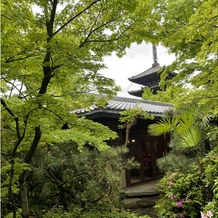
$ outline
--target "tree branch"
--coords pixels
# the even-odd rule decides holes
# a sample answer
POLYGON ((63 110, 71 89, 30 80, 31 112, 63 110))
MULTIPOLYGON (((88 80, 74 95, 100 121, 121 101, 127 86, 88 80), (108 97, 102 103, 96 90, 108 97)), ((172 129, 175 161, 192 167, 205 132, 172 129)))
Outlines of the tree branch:
POLYGON ((7 105, 5 101, 1 98, 1 103, 3 106, 8 112, 12 117, 14 117, 16 125, 16 130, 18 139, 15 144, 11 155, 11 164, 10 175, 8 187, 8 194, 9 198, 12 203, 12 208, 14 216, 15 218, 16 214, 15 205, 12 189, 13 182, 14 176, 14 168, 15 162, 14 160, 17 150, 25 135, 25 127, 22 137, 20 134, 19 124, 19 120, 18 118, 7 105))
POLYGON ((95 4, 99 2, 100 2, 100 0, 96 0, 94 1, 88 6, 80 12, 74 16, 70 19, 58 29, 53 33, 53 36, 57 34, 58 33, 63 29, 70 23, 79 16, 95 4))
POLYGON ((109 39, 103 40, 99 39, 91 40, 87 40, 83 42, 83 44, 86 43, 101 42, 99 43, 112 42, 117 41, 121 39, 121 38, 124 34, 133 24, 129 25, 124 31, 123 29, 123 33, 122 31, 119 36, 113 39, 109 39))
POLYGON ((22 96, 24 97, 19 96, 20 99, 24 99, 23 98, 27 100, 26 98, 30 95, 36 91, 37 91, 41 88, 37 88, 36 90, 28 93, 28 94, 22 96))
POLYGON ((28 51, 28 48, 25 48, 24 50, 13 56, 9 57, 6 61, 6 63, 9 63, 11 59, 12 60, 15 56, 18 56, 24 54, 28 51))
POLYGON ((53 31, 55 16, 56 11, 58 2, 58 0, 54 0, 52 3, 53 8, 52 6, 52 8, 49 22, 46 22, 47 29, 47 33, 49 37, 49 41, 51 39, 53 35, 53 31))
POLYGON ((62 121, 65 123, 67 122, 59 115, 53 111, 45 107, 43 107, 43 109, 48 111, 56 116, 62 121))
POLYGON ((33 156, 35 152, 39 142, 41 138, 42 133, 41 130, 40 126, 36 126, 34 129, 35 133, 34 138, 29 150, 26 155, 24 159, 25 164, 26 163, 29 163, 33 156))
POLYGON ((60 182, 56 177, 52 171, 48 168, 44 168, 48 173, 50 176, 51 177, 47 177, 55 183, 60 184, 60 182))
POLYGON ((4 62, 8 63, 11 63, 12 62, 24 60, 28 58, 33 57, 36 52, 35 50, 34 52, 28 55, 29 56, 22 57, 15 59, 13 59, 14 56, 9 58, 4 62))
POLYGON ((81 42, 79 46, 80 48, 87 42, 92 42, 90 41, 92 40, 88 41, 88 37, 89 39, 91 35, 95 32, 101 28, 106 26, 110 23, 118 19, 119 17, 119 16, 116 18, 111 18, 108 22, 104 23, 103 24, 99 26, 94 29, 93 28, 95 25, 97 21, 97 18, 95 21, 92 27, 91 28, 89 33, 85 39, 82 43, 81 42))
POLYGON ((19 90, 15 84, 15 80, 14 79, 13 83, 9 81, 3 77, 0 78, 2 79, 7 83, 11 85, 12 85, 11 92, 10 90, 9 99, 11 97, 13 89, 16 89, 19 93, 19 95, 20 97, 18 98, 23 98, 27 100, 23 94, 23 97, 22 97, 20 96, 21 94, 22 92, 21 91, 23 87, 23 83, 22 81, 21 87, 19 90))
POLYGON ((95 30, 93 30, 95 25, 97 24, 100 13, 100 10, 96 18, 95 19, 95 20, 92 26, 91 27, 90 31, 89 32, 89 33, 82 44, 81 42, 79 47, 83 47, 82 46, 91 35, 94 31, 95 30))
POLYGON ((21 138, 19 126, 19 119, 12 111, 7 105, 5 101, 1 98, 1 103, 6 110, 6 112, 7 110, 9 114, 14 118, 16 126, 16 130, 18 139, 18 141, 22 139, 21 138))
POLYGON ((24 130, 22 135, 21 137, 19 123, 19 118, 12 112, 10 108, 8 108, 8 107, 4 100, 1 97, 1 103, 3 106, 14 119, 16 124, 16 130, 18 139, 15 144, 12 154, 12 158, 14 158, 18 147, 22 141, 25 136, 26 128, 29 115, 33 112, 32 111, 36 110, 38 108, 35 108, 29 111, 24 122, 25 126, 24 124, 24 130))
MULTIPOLYGON (((14 83, 15 85, 15 79, 12 84, 12 82, 8 82, 13 86, 11 86, 10 95, 9 93, 9 98, 11 98, 13 90, 15 86, 14 83)), ((18 88, 17 90, 19 91, 18 88)))

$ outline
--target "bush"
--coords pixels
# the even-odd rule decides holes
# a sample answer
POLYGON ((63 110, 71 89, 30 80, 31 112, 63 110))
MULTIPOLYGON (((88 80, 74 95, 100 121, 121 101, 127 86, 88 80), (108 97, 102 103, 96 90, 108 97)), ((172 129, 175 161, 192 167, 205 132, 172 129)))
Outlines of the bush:
POLYGON ((201 213, 208 214, 213 214, 213 218, 218 217, 218 155, 218 149, 216 146, 215 149, 208 154, 199 164, 196 163, 189 167, 188 173, 182 173, 178 171, 172 173, 168 172, 159 182, 158 187, 160 194, 160 199, 156 203, 155 208, 159 217, 175 217, 196 218, 201 217, 201 213))
POLYGON ((75 208, 70 212, 65 212, 60 208, 55 208, 53 209, 45 215, 44 214, 43 218, 73 218, 71 217, 78 218, 148 218, 150 217, 146 215, 144 216, 137 216, 136 214, 128 212, 129 211, 122 211, 118 210, 115 208, 110 208, 110 210, 106 209, 103 210, 102 208, 100 209, 95 208, 87 211, 80 208, 75 208))
POLYGON ((215 147, 213 151, 212 151, 204 158, 202 162, 204 167, 205 177, 204 181, 206 185, 207 191, 207 195, 208 201, 206 205, 202 208, 202 212, 206 215, 208 211, 211 211, 213 213, 213 217, 215 218, 218 217, 218 146, 216 147, 215 147))
POLYGON ((159 182, 158 187, 160 194, 160 199, 156 202, 155 209, 157 210, 157 214, 160 216, 172 218, 173 217, 186 217, 195 218, 199 217, 199 213, 202 206, 203 198, 203 185, 200 178, 199 174, 199 170, 195 167, 193 167, 192 172, 186 174, 177 172, 171 173, 167 173, 165 177, 159 182))
POLYGON ((157 164, 161 172, 173 172, 175 171, 184 172, 184 173, 188 171, 189 169, 189 165, 193 163, 194 162, 194 158, 188 158, 187 156, 180 154, 172 152, 157 160, 157 164))
POLYGON ((104 208, 105 206, 112 205, 119 208, 121 202, 119 194, 121 174, 124 169, 132 164, 132 160, 127 160, 124 164, 123 157, 127 150, 126 148, 118 147, 114 148, 110 147, 106 150, 101 152, 94 148, 88 146, 84 147, 82 152, 78 151, 77 147, 72 143, 68 143, 66 144, 56 145, 45 150, 35 158, 33 163, 34 169, 29 179, 30 206, 32 214, 39 217, 46 211, 53 207, 60 206, 67 212, 71 206, 77 206, 83 208, 92 208, 98 205, 104 208))

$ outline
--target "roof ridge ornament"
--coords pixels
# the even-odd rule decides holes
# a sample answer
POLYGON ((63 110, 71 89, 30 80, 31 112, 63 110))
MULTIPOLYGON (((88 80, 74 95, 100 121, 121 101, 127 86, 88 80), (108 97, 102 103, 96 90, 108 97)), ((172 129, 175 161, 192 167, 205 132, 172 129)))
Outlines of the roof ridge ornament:
POLYGON ((157 61, 157 49, 156 45, 152 44, 153 60, 155 62, 152 64, 152 68, 153 67, 159 66, 159 63, 157 61))

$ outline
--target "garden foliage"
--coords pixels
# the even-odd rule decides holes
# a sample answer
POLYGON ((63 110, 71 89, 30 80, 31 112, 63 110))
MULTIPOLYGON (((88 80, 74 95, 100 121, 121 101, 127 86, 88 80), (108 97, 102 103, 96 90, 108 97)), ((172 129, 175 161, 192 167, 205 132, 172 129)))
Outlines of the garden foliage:
MULTIPOLYGON (((176 107, 192 101, 193 99, 197 99, 203 103, 211 100, 218 101, 217 89, 218 85, 217 75, 218 73, 218 61, 217 57, 218 51, 218 34, 217 27, 218 19, 217 0, 172 0, 168 1, 164 0, 154 0, 152 3, 153 10, 150 17, 147 20, 148 25, 152 22, 153 43, 161 43, 164 47, 168 48, 168 51, 175 55, 175 59, 173 63, 167 66, 162 69, 160 85, 162 89, 157 95, 153 94, 147 88, 142 98, 173 103, 176 107), (179 74, 171 80, 165 80, 169 72, 174 72, 179 74)), ((218 106, 213 110, 218 112, 218 106)))
POLYGON ((44 216, 42 217, 45 218, 70 218, 74 217, 81 218, 122 218, 148 218, 150 217, 146 215, 142 216, 137 216, 136 214, 123 210, 118 210, 114 208, 110 208, 110 209, 102 207, 100 208, 96 208, 88 210, 90 211, 83 210, 80 208, 74 208, 72 211, 68 212, 64 212, 60 209, 62 208, 57 208, 53 209, 44 216))
POLYGON ((22 208, 22 216, 26 218, 30 216, 27 182, 29 172, 32 168, 31 163, 36 151, 53 142, 63 143, 71 140, 77 144, 80 151, 86 142, 102 151, 107 146, 104 141, 116 137, 110 130, 100 125, 84 119, 79 119, 72 111, 83 108, 89 108, 93 105, 104 106, 108 99, 115 95, 119 89, 115 84, 113 79, 102 76, 99 71, 105 68, 104 57, 114 52, 120 56, 125 55, 125 48, 130 46, 133 41, 142 41, 133 32, 149 13, 141 13, 146 6, 149 12, 151 7, 148 1, 131 0, 131 2, 114 0, 107 1, 103 0, 55 0, 51 1, 45 0, 1 0, 1 28, 2 32, 1 63, 1 89, 2 121, 2 142, 4 174, 2 181, 3 185, 4 203, 8 205, 15 218, 17 209, 22 208), (68 123, 69 130, 61 131, 62 125, 68 123), (99 98, 99 94, 105 97, 99 98))
MULTIPOLYGON (((132 159, 126 159, 124 163, 123 157, 127 151, 127 148, 123 147, 109 147, 105 150, 101 151, 89 145, 84 146, 82 152, 78 150, 78 146, 74 142, 55 144, 45 147, 37 152, 31 163, 32 169, 29 173, 27 181, 29 194, 30 215, 40 217, 52 208, 62 208, 63 211, 68 211, 76 206, 84 210, 89 210, 94 208, 110 208, 114 209, 122 206, 119 193, 122 171, 136 165, 132 159)), ((3 205, 2 214, 7 214, 8 207, 3 200, 3 205)))
POLYGON ((157 210, 157 214, 161 217, 181 217, 194 218, 201 217, 201 212, 205 214, 209 211, 214 215, 211 217, 218 217, 218 164, 217 147, 201 160, 200 166, 196 164, 192 164, 189 168, 190 168, 187 173, 184 172, 182 173, 178 171, 172 172, 168 172, 164 177, 159 183, 158 188, 160 192, 160 199, 156 202, 155 209, 157 210))
POLYGON ((213 102, 202 105, 199 103, 194 102, 191 104, 185 105, 179 109, 171 116, 162 120, 156 124, 150 124, 149 129, 150 133, 157 135, 169 132, 171 135, 171 141, 170 143, 172 152, 158 161, 158 166, 167 173, 160 181, 158 186, 160 193, 160 197, 155 206, 157 213, 160 217, 180 217, 195 218, 204 216, 208 217, 212 216, 217 218, 218 212, 217 208, 218 202, 217 188, 218 168, 218 159, 217 152, 218 146, 217 141, 218 137, 216 129, 216 116, 212 116, 211 113, 216 105, 213 102))

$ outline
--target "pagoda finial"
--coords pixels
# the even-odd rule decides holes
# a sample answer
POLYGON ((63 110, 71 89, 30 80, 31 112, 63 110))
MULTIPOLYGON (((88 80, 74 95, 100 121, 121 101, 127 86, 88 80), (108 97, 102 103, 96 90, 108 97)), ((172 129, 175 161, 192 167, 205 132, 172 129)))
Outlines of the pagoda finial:
POLYGON ((156 45, 152 44, 153 57, 154 63, 153 62, 152 67, 154 67, 160 64, 157 62, 157 49, 156 45))

